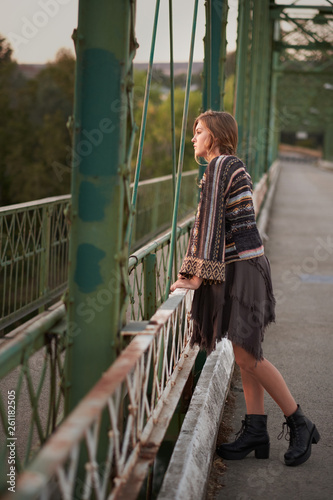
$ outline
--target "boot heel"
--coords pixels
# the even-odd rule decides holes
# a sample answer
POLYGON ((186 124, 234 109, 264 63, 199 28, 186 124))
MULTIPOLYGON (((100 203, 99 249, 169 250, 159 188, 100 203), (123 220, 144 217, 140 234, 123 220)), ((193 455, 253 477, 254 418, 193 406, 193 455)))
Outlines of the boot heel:
POLYGON ((318 443, 320 439, 320 435, 316 427, 317 426, 314 426, 314 430, 313 434, 312 441, 313 444, 317 444, 318 443))
POLYGON ((268 459, 269 457, 270 445, 268 442, 268 444, 260 446, 256 448, 255 449, 255 458, 260 459, 268 459))

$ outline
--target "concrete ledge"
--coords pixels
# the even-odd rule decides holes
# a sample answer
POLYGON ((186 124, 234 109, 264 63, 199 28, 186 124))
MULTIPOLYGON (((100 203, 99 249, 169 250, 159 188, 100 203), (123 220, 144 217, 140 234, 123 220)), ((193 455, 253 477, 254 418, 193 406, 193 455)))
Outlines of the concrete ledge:
POLYGON ((277 159, 272 165, 269 171, 269 188, 258 218, 257 225, 260 234, 263 240, 268 239, 266 234, 269 217, 272 204, 280 171, 281 162, 277 159))
POLYGON ((213 455, 215 451, 217 431, 219 427, 226 397, 228 392, 234 364, 234 357, 231 343, 224 339, 217 344, 217 348, 207 359, 196 387, 187 413, 159 494, 157 500, 200 500, 204 497, 213 455))

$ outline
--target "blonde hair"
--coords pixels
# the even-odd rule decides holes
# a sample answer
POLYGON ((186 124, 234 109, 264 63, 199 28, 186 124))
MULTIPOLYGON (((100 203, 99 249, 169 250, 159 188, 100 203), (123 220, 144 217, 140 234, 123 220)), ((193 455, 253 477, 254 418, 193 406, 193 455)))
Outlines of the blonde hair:
POLYGON ((196 127, 199 121, 201 121, 208 131, 210 135, 210 142, 207 146, 207 157, 210 153, 216 146, 218 148, 221 154, 225 154, 232 155, 236 154, 238 139, 238 128, 237 123, 233 116, 229 112, 208 110, 196 117, 193 128, 193 133, 195 134, 196 127))

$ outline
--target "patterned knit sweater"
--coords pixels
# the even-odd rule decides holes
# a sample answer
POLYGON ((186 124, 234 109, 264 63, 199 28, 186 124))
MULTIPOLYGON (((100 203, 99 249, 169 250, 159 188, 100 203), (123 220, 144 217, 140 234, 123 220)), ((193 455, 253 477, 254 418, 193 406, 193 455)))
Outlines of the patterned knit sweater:
POLYGON ((205 282, 216 283, 224 281, 225 277, 225 264, 239 260, 250 259, 264 254, 264 248, 256 224, 252 196, 253 188, 251 178, 241 160, 235 156, 223 155, 212 160, 208 166, 201 182, 201 194, 194 225, 192 229, 189 243, 186 255, 179 273, 189 278, 194 275, 203 278, 205 282))

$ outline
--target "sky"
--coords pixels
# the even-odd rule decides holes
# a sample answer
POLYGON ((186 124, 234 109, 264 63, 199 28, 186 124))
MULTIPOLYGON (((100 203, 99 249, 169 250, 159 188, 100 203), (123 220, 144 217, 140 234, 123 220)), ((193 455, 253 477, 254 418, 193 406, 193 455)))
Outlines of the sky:
MULTIPOLYGON (((60 48, 68 48, 74 53, 71 35, 78 22, 78 0, 0 0, 0 34, 10 42, 13 50, 13 58, 20 64, 41 64, 54 60, 57 52, 60 48)), ((174 51, 174 60, 180 62, 188 61, 190 45, 194 0, 173 0, 174 51)), ((156 0, 137 0, 136 29, 136 36, 140 46, 135 57, 135 62, 147 62, 149 58, 153 23, 156 0)), ((169 60, 168 0, 160 0, 160 8, 154 62, 164 62, 169 60)), ((196 38, 194 52, 194 61, 203 61, 203 41, 205 26, 204 0, 199 0, 196 38)), ((233 51, 236 47, 237 15, 238 0, 229 0, 229 17, 227 31, 228 51, 233 51)))

